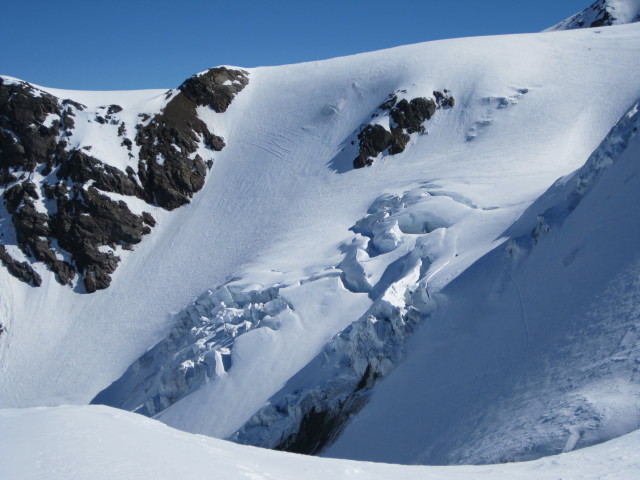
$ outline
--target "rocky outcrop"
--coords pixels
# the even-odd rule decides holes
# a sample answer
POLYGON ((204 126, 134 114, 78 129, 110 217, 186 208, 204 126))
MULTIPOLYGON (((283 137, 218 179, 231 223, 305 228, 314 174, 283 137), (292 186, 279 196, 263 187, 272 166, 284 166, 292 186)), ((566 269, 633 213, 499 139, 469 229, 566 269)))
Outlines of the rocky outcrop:
POLYGON ((224 67, 213 68, 201 74, 192 76, 183 83, 179 88, 182 94, 190 101, 201 106, 209 106, 216 112, 221 113, 225 112, 230 105, 233 99, 249 82, 247 71, 228 69, 224 67))
MULTIPOLYGON (((70 100, 61 100, 24 82, 6 81, 0 77, 0 191, 15 230, 17 245, 28 260, 44 263, 62 285, 72 285, 77 274, 81 277, 86 293, 107 288, 120 259, 116 254, 118 248, 129 250, 157 223, 150 213, 134 214, 125 201, 111 199, 110 193, 141 199, 150 205, 172 210, 189 202, 193 195, 202 188, 212 161, 201 158, 202 150, 220 151, 225 145, 223 138, 213 134, 198 116, 196 108, 206 106, 222 114, 248 82, 247 72, 220 67, 190 78, 175 91, 169 91, 165 107, 157 115, 142 114, 136 128, 135 142, 139 148, 137 162, 132 153, 134 145, 118 115, 124 108, 115 104, 100 106, 90 120, 102 125, 117 125, 119 148, 125 149, 132 163, 123 171, 102 159, 89 155, 90 147, 69 149, 67 140, 74 134, 76 113, 86 111, 86 106, 70 100)), ((40 285, 41 279, 28 263, 16 261, 4 248, 1 261, 13 276, 33 285, 40 285)))
POLYGON ((12 275, 21 280, 34 286, 41 286, 41 278, 39 274, 35 272, 29 263, 16 261, 7 251, 4 245, 0 245, 0 261, 8 270, 12 275))
POLYGON ((247 85, 248 77, 246 72, 239 70, 232 70, 222 67, 212 69, 200 75, 196 75, 184 82, 162 112, 154 116, 149 122, 138 125, 136 142, 140 147, 138 174, 149 197, 160 206, 171 210, 189 202, 193 194, 203 188, 207 167, 200 155, 196 154, 201 141, 209 150, 220 151, 225 145, 224 140, 210 132, 205 123, 198 118, 196 110, 197 106, 208 106, 218 113, 223 113, 227 109, 235 95, 247 85))
POLYGON ((0 185, 6 185, 16 180, 15 171, 32 172, 38 164, 45 162, 51 162, 64 146, 57 140, 61 126, 62 108, 57 98, 44 92, 37 91, 30 85, 25 82, 14 84, 7 84, 0 77, 0 185), (57 117, 48 128, 45 121, 49 115, 57 117))
POLYGON ((353 163, 354 168, 360 168, 371 165, 376 157, 385 151, 390 155, 395 155, 404 151, 411 135, 417 133, 425 133, 424 124, 433 117, 438 108, 452 108, 455 104, 455 100, 448 91, 444 89, 444 93, 437 90, 433 92, 434 98, 417 97, 411 100, 403 99, 398 100, 398 94, 391 94, 374 114, 373 118, 388 120, 389 131, 380 123, 364 125, 358 134, 359 152, 353 163))
POLYGON ((116 246, 129 246, 139 243, 144 235, 150 233, 150 228, 146 225, 142 216, 133 214, 123 201, 114 201, 99 192, 94 186, 85 189, 80 189, 71 196, 62 196, 57 199, 57 212, 51 220, 51 236, 57 239, 60 247, 73 255, 73 260, 78 271, 84 272, 84 285, 88 293, 108 287, 111 281, 110 274, 116 270, 119 259, 113 252, 116 246), (102 251, 101 246, 111 247, 111 251, 102 251))

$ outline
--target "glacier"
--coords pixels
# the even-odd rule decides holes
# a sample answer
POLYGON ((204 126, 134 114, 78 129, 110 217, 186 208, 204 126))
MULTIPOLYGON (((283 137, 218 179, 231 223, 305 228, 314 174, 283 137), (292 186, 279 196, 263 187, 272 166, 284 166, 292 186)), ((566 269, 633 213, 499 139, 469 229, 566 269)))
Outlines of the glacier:
MULTIPOLYGON (((636 466, 632 455, 615 465, 616 448, 632 451, 640 421, 638 377, 638 304, 637 205, 639 24, 626 16, 622 25, 572 29, 568 24, 543 33, 436 41, 319 62, 239 70, 248 80, 223 112, 204 102, 194 107, 198 122, 225 140, 199 189, 175 210, 111 192, 109 198, 141 216, 148 211, 155 223, 140 243, 98 250, 122 257, 108 287, 83 296, 75 284, 60 285, 50 272, 18 249, 5 205, 0 211, 0 240, 10 254, 41 276, 38 289, 0 269, 0 421, 13 430, 81 417, 93 436, 109 427, 144 437, 152 447, 167 439, 181 452, 199 441, 206 451, 196 465, 217 465, 230 455, 291 460, 296 457, 250 449, 252 445, 348 460, 312 459, 314 467, 345 475, 440 474, 425 467, 371 466, 354 460, 437 465, 535 462, 445 470, 462 478, 477 474, 497 479, 517 471, 533 477, 539 469, 549 476, 579 471, 595 478, 611 471, 630 478, 636 466), (390 130, 399 126, 382 108, 391 96, 425 104, 445 90, 456 98, 402 138, 402 150, 387 142, 370 154, 370 167, 354 169, 362 133, 370 124, 390 130), (199 435, 231 440, 246 445, 234 445, 199 435)), ((95 155, 108 168, 126 169, 140 152, 123 144, 111 119, 146 128, 179 89, 127 92, 75 92, 32 86, 35 91, 81 104, 72 148, 95 155), (123 108, 106 119, 109 104, 123 108)), ((56 440, 76 442, 73 428, 41 439, 54 465, 56 440)), ((188 159, 211 157, 201 133, 188 159)), ((46 177, 39 173, 28 179, 43 199, 46 177)), ((278 471, 271 463, 248 472, 259 476, 278 471)), ((46 117, 41 126, 51 129, 57 119, 46 117)), ((155 161, 163 168, 169 159, 159 154, 155 161)), ((114 445, 113 456, 126 458, 114 445)), ((0 433, 3 449, 9 437, 0 433)), ((34 200, 34 209, 48 208, 34 200)))

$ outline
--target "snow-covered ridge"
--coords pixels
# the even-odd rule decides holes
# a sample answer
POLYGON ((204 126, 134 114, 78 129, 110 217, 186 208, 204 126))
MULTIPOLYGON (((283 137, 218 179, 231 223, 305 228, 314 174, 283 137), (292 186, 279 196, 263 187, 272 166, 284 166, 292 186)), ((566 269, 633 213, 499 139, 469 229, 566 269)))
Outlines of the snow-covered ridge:
POLYGON ((338 460, 290 454, 242 446, 216 439, 189 434, 169 428, 157 421, 106 407, 66 407, 12 410, 0 410, 0 440, 6 460, 3 465, 3 473, 7 478, 28 480, 46 478, 50 480, 108 480, 130 478, 153 478, 157 480, 174 480, 178 478, 198 478, 205 472, 212 472, 228 480, 271 478, 286 480, 362 479, 367 480, 445 478, 453 480, 510 480, 514 478, 532 480, 580 477, 585 480, 594 480, 608 477, 623 480, 635 478, 640 465, 637 454, 640 443, 640 434, 633 433, 602 445, 533 462, 484 466, 418 467, 338 460))
POLYGON ((582 28, 589 28, 623 24, 636 22, 640 22, 640 1, 636 0, 597 0, 591 6, 546 30, 551 31, 568 30, 582 28))
MULTIPOLYGON (((601 176, 611 168, 627 150, 629 146, 639 135, 640 121, 640 102, 638 100, 610 131, 603 141, 579 170, 568 176, 560 179, 524 213, 507 234, 529 228, 533 221, 531 217, 535 214, 537 218, 537 222, 530 235, 531 239, 536 243, 546 235, 551 229, 560 227, 565 220, 578 206, 594 187, 596 187, 601 176), (544 211, 540 212, 543 207, 544 211)), ((526 234, 516 240, 524 241, 528 238, 526 234)))

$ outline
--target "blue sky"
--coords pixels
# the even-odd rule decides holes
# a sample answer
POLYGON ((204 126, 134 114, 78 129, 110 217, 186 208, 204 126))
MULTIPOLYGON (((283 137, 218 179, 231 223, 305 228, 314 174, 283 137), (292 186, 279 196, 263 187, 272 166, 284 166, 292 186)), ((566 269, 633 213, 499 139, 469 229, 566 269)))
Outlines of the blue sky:
POLYGON ((63 1, 39 0, 19 2, 7 0, 0 10, 0 74, 15 76, 45 86, 74 89, 126 89, 175 87, 192 74, 216 65, 227 64, 246 67, 283 64, 322 59, 443 38, 540 31, 589 6, 590 0, 386 0, 297 0, 227 0, 185 0, 181 2, 160 0, 63 1))

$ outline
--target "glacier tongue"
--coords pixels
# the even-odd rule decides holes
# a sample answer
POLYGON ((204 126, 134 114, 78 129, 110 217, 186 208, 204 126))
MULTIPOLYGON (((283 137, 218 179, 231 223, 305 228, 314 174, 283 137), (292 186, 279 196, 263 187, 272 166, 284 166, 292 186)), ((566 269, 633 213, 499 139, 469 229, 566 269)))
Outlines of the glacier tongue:
POLYGON ((357 414, 366 403, 371 389, 404 359, 407 342, 419 324, 428 319, 435 304, 428 289, 427 276, 429 269, 442 253, 442 247, 449 222, 434 213, 445 202, 451 222, 473 207, 441 194, 437 186, 428 184, 402 193, 381 195, 370 207, 367 214, 350 229, 356 234, 352 242, 343 244, 344 259, 338 266, 343 272, 341 279, 351 291, 366 291, 374 302, 367 312, 335 336, 318 356, 302 369, 262 408, 229 438, 239 443, 309 454, 319 453, 334 441, 353 415, 357 414), (378 260, 384 262, 385 269, 372 267, 378 260), (374 275, 375 270, 382 270, 382 274, 374 275))

